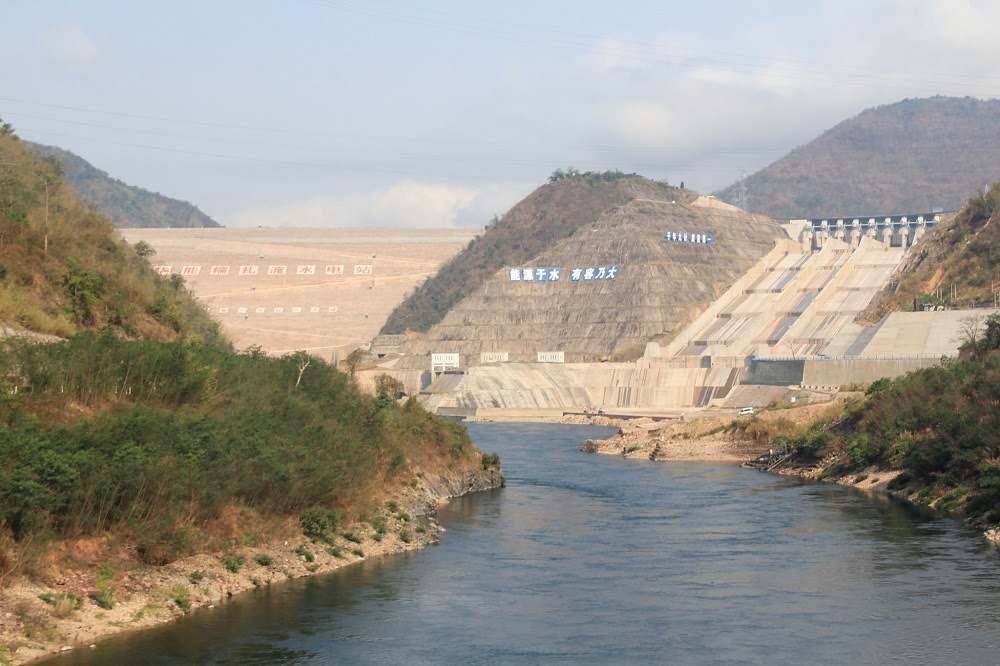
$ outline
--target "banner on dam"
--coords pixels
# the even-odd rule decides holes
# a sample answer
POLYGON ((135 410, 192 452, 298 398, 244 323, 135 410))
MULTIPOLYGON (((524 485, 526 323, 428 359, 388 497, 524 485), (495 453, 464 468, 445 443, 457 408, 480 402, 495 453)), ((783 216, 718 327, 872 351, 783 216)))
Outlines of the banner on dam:
POLYGON ((562 351, 557 351, 555 352, 537 352, 537 363, 565 363, 565 353, 562 351))
MULTIPOLYGON (((273 277, 287 276, 293 274, 297 276, 317 276, 319 268, 317 265, 298 265, 294 267, 286 265, 268 265, 263 274, 273 277)), ((262 273, 261 267, 257 265, 243 265, 235 267, 224 265, 213 265, 208 268, 208 275, 216 277, 230 276, 231 268, 235 268, 234 274, 241 276, 256 276, 262 273)), ((176 273, 185 276, 194 277, 201 275, 202 265, 187 265, 180 268, 176 273)), ((324 265, 323 270, 323 275, 330 276, 340 276, 346 274, 344 265, 324 265)), ((353 275, 364 276, 373 276, 373 265, 354 265, 353 275)), ((158 265, 153 267, 156 273, 162 276, 168 276, 175 272, 173 265, 158 265)))
POLYGON ((707 233, 677 232, 667 232, 664 237, 666 241, 702 244, 712 244, 713 240, 712 235, 707 233))
POLYGON ((567 274, 570 281, 614 280, 619 272, 619 266, 575 267, 565 271, 561 268, 525 268, 513 267, 508 269, 510 281, 519 282, 558 282, 567 274))

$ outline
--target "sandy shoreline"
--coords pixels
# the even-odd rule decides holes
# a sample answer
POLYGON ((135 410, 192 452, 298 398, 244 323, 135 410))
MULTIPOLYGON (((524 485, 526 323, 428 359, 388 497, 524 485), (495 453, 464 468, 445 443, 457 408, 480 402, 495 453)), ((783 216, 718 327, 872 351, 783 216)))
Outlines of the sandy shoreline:
MULTIPOLYGON (((64 571, 40 582, 21 579, 0 590, 0 664, 20 664, 35 662, 57 653, 91 647, 102 638, 168 623, 196 608, 212 609, 241 600, 242 593, 291 579, 327 573, 365 559, 416 549, 436 542, 443 530, 429 514, 452 498, 472 492, 500 488, 503 476, 496 470, 458 474, 429 481, 416 490, 406 488, 396 496, 397 511, 386 511, 387 525, 384 535, 377 535, 370 523, 356 523, 340 527, 331 544, 310 541, 294 523, 282 537, 263 544, 246 536, 223 552, 196 554, 159 567, 132 563, 123 564, 110 580, 115 604, 111 609, 100 608, 92 599, 98 589, 96 565, 84 571, 64 571), (45 602, 40 596, 46 596, 61 605, 45 602), (75 598, 81 599, 79 608, 73 609, 75 598), (243 560, 237 568, 232 563, 243 560)), ((62 544, 67 549, 82 550, 100 547, 96 540, 62 544)))

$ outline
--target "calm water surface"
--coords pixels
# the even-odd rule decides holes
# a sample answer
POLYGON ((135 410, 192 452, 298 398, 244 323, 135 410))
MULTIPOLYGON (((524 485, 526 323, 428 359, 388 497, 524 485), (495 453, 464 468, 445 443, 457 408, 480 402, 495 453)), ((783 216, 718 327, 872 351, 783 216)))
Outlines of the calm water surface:
POLYGON ((582 439, 610 435, 610 429, 542 424, 471 424, 470 431, 481 450, 501 454, 508 488, 455 500, 437 516, 448 531, 436 547, 360 564, 327 576, 272 586, 214 610, 196 611, 171 626, 111 640, 47 664, 593 664, 618 663, 1000 663, 1000 556, 975 533, 954 521, 922 513, 900 503, 838 487, 708 463, 651 463, 578 452, 582 439))

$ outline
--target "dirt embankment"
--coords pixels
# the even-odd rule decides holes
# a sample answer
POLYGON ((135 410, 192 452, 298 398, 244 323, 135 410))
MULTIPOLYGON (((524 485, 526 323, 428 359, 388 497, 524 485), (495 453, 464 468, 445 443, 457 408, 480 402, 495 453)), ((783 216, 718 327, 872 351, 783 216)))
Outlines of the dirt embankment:
MULTIPOLYGON (((196 608, 213 608, 238 601, 240 593, 289 579, 325 573, 370 557, 419 548, 436 541, 443 530, 429 514, 449 499, 463 494, 502 487, 503 479, 500 469, 470 469, 437 475, 426 474, 416 487, 404 486, 378 510, 385 522, 378 531, 372 520, 339 527, 328 543, 308 539, 295 520, 275 527, 265 540, 251 534, 232 540, 223 551, 193 555, 160 567, 144 565, 121 554, 124 549, 107 538, 60 543, 53 548, 51 570, 31 580, 24 578, 12 581, 0 591, 0 664, 22 664, 57 652, 92 647, 94 642, 109 635, 164 624, 196 608), (114 570, 105 569, 102 580, 99 564, 107 558, 114 570)), ((228 517, 238 523, 238 514, 228 517)))

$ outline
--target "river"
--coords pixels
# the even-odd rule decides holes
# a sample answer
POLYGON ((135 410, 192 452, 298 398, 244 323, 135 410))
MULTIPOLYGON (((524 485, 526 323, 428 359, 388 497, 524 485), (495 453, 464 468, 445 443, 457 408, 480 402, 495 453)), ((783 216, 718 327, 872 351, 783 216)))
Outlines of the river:
POLYGON ((500 453, 508 488, 458 499, 437 515, 447 530, 438 546, 350 566, 329 575, 285 583, 249 594, 217 609, 195 611, 172 625, 104 641, 93 650, 76 650, 45 664, 335 664, 878 663, 1000 663, 1000 552, 955 520, 933 515, 891 499, 836 486, 713 463, 653 463, 578 452, 583 438, 610 436, 612 429, 548 424, 470 424, 469 430, 481 450, 500 453))

